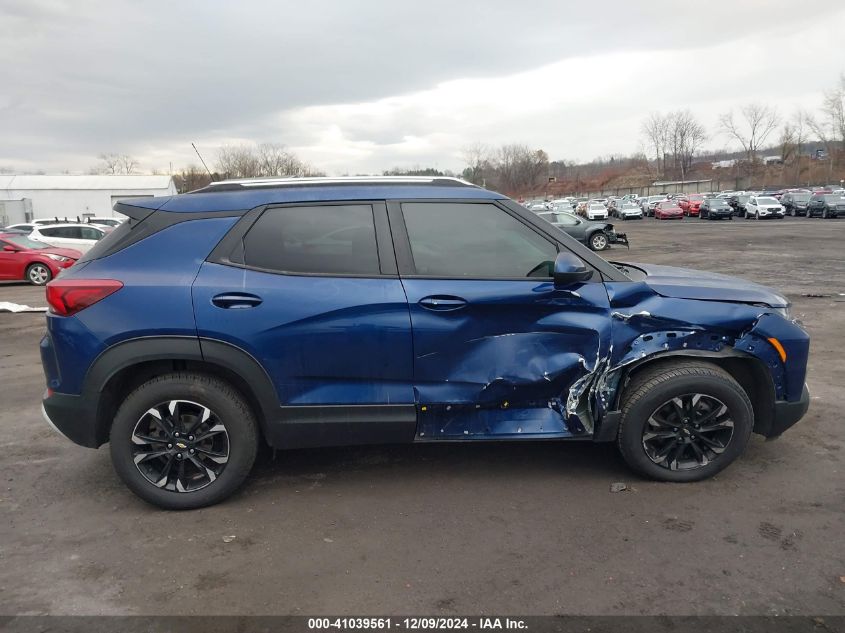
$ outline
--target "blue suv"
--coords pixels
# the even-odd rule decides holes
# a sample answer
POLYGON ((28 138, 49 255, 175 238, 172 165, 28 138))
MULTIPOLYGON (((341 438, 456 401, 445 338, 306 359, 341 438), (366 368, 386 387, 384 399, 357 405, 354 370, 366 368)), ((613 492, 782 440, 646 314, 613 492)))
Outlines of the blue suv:
POLYGON ((663 266, 608 262, 506 196, 449 178, 352 178, 223 181, 189 194, 117 202, 115 209, 129 218, 47 288, 50 311, 40 350, 47 382, 42 411, 48 422, 77 444, 95 448, 109 441, 114 468, 130 489, 148 502, 170 509, 196 508, 224 500, 246 479, 262 443, 278 449, 370 443, 517 440, 586 440, 616 442, 625 460, 636 472, 659 481, 690 482, 716 474, 743 452, 752 431, 773 438, 801 419, 810 399, 804 382, 810 338, 789 316, 787 299, 766 287, 726 276, 663 266))

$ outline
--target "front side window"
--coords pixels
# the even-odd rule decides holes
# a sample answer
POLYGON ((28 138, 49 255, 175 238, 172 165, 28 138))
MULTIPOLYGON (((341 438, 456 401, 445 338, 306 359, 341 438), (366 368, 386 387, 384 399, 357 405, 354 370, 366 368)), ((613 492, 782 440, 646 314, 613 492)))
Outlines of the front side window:
POLYGON ((417 275, 454 278, 493 278, 516 279, 535 277, 547 278, 552 276, 557 247, 520 221, 495 205, 487 203, 403 203, 402 208, 417 275))
POLYGON ((310 206, 275 208, 265 211, 250 229, 244 239, 244 263, 248 266, 275 272, 289 273, 379 275, 380 271, 372 207, 368 205, 338 205, 334 206, 310 206))

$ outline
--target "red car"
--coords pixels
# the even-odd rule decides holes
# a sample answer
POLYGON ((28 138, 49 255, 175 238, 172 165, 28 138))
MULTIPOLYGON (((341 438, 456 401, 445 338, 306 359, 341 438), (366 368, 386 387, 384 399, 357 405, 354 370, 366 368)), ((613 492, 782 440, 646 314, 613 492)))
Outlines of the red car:
POLYGON ((26 280, 34 285, 42 286, 58 275, 60 271, 73 265, 82 255, 80 251, 64 248, 55 248, 44 243, 33 240, 25 235, 14 233, 0 233, 0 280, 26 280))
POLYGON ((698 216, 700 211, 700 205, 706 197, 702 194, 691 194, 678 200, 678 204, 686 216, 698 216))
POLYGON ((683 219, 684 215, 684 212, 677 202, 673 201, 665 201, 660 203, 655 207, 654 214, 655 219, 683 219))

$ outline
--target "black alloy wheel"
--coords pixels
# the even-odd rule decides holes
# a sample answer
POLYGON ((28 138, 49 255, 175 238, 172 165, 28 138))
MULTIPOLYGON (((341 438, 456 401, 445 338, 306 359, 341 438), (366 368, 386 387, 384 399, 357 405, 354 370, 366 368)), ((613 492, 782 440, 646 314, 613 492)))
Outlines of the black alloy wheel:
POLYGON ((692 393, 675 397, 659 406, 649 417, 643 430, 642 444, 646 454, 656 465, 671 470, 690 470, 703 467, 716 460, 727 448, 733 436, 734 424, 728 407, 716 397, 699 393, 692 393))
POLYGON ((202 489, 216 480, 223 472, 229 459, 229 436, 225 426, 210 408, 187 400, 171 400, 156 405, 145 411, 136 424, 131 435, 133 463, 145 479, 159 488, 180 493, 192 492, 202 489))

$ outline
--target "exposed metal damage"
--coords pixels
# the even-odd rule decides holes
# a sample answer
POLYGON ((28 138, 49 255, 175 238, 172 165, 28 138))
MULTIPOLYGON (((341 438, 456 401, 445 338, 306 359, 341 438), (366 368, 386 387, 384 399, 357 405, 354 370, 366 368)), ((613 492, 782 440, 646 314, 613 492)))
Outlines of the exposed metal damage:
MULTIPOLYGON (((618 395, 630 370, 642 363, 668 355, 756 358, 770 370, 777 399, 785 399, 791 390, 803 386, 804 376, 787 377, 777 351, 767 340, 782 319, 766 313, 765 309, 747 304, 659 297, 643 284, 626 284, 618 289, 608 284, 610 303, 603 319, 581 311, 581 323, 559 330, 551 314, 532 325, 532 331, 478 338, 459 345, 446 383, 416 386, 415 393, 419 411, 418 439, 494 439, 522 436, 545 438, 592 436, 610 413, 619 410, 618 395)), ((442 353, 417 359, 424 364, 450 362, 442 353)), ((792 352, 807 353, 800 340, 792 352)))

